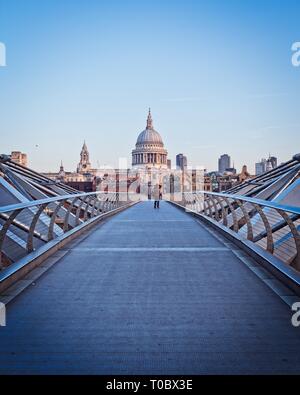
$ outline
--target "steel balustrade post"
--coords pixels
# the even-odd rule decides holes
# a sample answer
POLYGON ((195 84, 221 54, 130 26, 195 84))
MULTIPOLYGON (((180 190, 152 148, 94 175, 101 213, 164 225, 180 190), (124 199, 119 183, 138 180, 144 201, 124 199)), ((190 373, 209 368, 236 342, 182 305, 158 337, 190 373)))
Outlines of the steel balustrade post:
POLYGON ((107 197, 104 197, 104 199, 102 201, 101 209, 104 214, 106 211, 107 197))
POLYGON ((91 214, 91 218, 93 218, 95 215, 95 211, 97 200, 97 196, 95 195, 93 199, 93 202, 91 214))
POLYGON ((197 201, 197 212, 199 212, 199 213, 204 210, 204 194, 200 194, 196 193, 197 201))
POLYGON ((194 198, 193 194, 189 192, 187 196, 188 196, 190 209, 194 210, 194 198))
POLYGON ((186 209, 187 203, 187 197, 185 192, 182 192, 182 204, 186 209))
POLYGON ((102 211, 102 203, 101 205, 102 201, 101 199, 102 198, 98 199, 97 205, 97 209, 96 216, 100 215, 100 214, 102 211))
POLYGON ((222 201, 220 197, 216 196, 216 200, 217 200, 221 208, 221 218, 224 226, 227 226, 227 211, 226 211, 222 201))
POLYGON ((109 212, 111 209, 111 200, 110 195, 108 195, 107 200, 106 208, 106 212, 109 212))
MULTIPOLYGON (((225 198, 224 196, 224 200, 227 204, 230 210, 230 214, 232 215, 233 219, 233 229, 237 234, 239 230, 239 229, 237 217, 235 210, 232 204, 227 197, 225 198)), ((227 211, 227 218, 229 214, 227 211)), ((228 226, 227 224, 226 226, 228 226)))
POLYGON ((3 268, 2 257, 2 249, 4 242, 6 234, 10 226, 22 210, 23 209, 17 209, 12 212, 9 217, 4 224, 0 232, 0 270, 4 269, 3 268))
POLYGON ((181 196, 181 200, 179 201, 177 202, 184 207, 185 207, 184 199, 184 195, 182 192, 181 196))
POLYGON ((204 213, 206 216, 210 216, 210 210, 211 212, 210 206, 208 202, 209 202, 209 198, 207 194, 205 194, 204 201, 204 213), (208 214, 207 212, 208 209, 208 214))
POLYGON ((92 194, 91 197, 90 195, 87 199, 86 207, 84 213, 83 221, 85 222, 87 220, 88 212, 89 208, 90 210, 90 203, 93 198, 92 194))
POLYGON ((82 207, 86 202, 86 201, 89 197, 85 198, 82 198, 80 203, 78 207, 77 206, 76 215, 76 225, 77 227, 80 223, 80 213, 82 209, 82 207))
POLYGON ((57 206, 54 211, 51 217, 51 219, 48 231, 48 241, 53 240, 53 231, 56 218, 59 211, 61 209, 65 202, 65 200, 62 200, 57 206))
POLYGON ((109 203, 109 197, 107 196, 104 202, 104 212, 108 212, 109 210, 110 201, 109 203))
POLYGON ((47 203, 39 206, 37 211, 34 215, 30 226, 27 241, 27 252, 29 253, 33 251, 34 249, 33 240, 33 236, 35 229, 36 225, 41 214, 47 206, 49 204, 47 203))
POLYGON ((189 201, 189 205, 190 207, 189 208, 194 211, 195 205, 195 198, 192 192, 191 194, 189 191, 188 195, 189 201))
POLYGON ((116 196, 117 195, 113 194, 111 200, 112 198, 112 206, 114 210, 117 206, 116 196))
POLYGON ((186 193, 184 192, 182 192, 182 198, 181 203, 182 201, 182 206, 186 208, 187 204, 187 200, 186 193))
POLYGON ((189 196, 188 192, 184 192, 183 195, 183 205, 186 209, 189 205, 189 196))
POLYGON ((217 207, 217 205, 213 196, 211 196, 211 200, 213 204, 215 212, 214 215, 214 217, 217 222, 219 222, 220 217, 219 216, 219 211, 217 207))
POLYGON ((253 241, 253 229, 250 217, 242 202, 240 202, 242 201, 237 199, 236 201, 238 205, 241 209, 243 213, 244 217, 246 221, 247 227, 247 238, 248 240, 253 241))
POLYGON ((102 201, 101 209, 104 214, 106 211, 107 198, 105 196, 102 201))
POLYGON ((209 217, 212 218, 213 218, 213 215, 210 202, 211 202, 212 199, 211 199, 210 195, 208 195, 207 204, 208 202, 209 217))
POLYGON ((114 207, 117 208, 118 208, 118 200, 117 193, 114 193, 113 197, 114 201, 114 207))
POLYGON ((108 199, 108 208, 109 206, 108 211, 111 211, 113 207, 113 202, 111 194, 108 199))
POLYGON ((191 193, 192 201, 192 210, 195 211, 196 211, 196 207, 197 199, 196 194, 191 193))
POLYGON ((206 215, 212 218, 212 212, 211 208, 210 201, 211 200, 209 194, 207 194, 205 198, 206 207, 205 210, 205 215, 206 215))
POLYGON ((114 209, 116 206, 115 196, 113 194, 110 199, 111 201, 111 203, 110 210, 114 209))
POLYGON ((199 197, 197 193, 195 193, 194 196, 195 199, 194 210, 197 212, 201 211, 197 208, 199 208, 199 197))
POLYGON ((75 197, 72 201, 65 216, 64 224, 63 229, 64 232, 67 232, 68 230, 69 217, 72 210, 77 200, 79 200, 79 197, 75 197))
POLYGON ((186 206, 187 207, 191 210, 193 205, 193 199, 190 193, 189 192, 185 192, 186 206))
POLYGON ((300 270, 300 236, 297 229, 295 225, 289 216, 285 211, 277 209, 276 211, 280 214, 285 221, 289 227, 291 231, 292 235, 294 239, 297 253, 297 255, 295 259, 295 267, 299 272, 300 270))
POLYGON ((205 197, 204 196, 203 205, 203 210, 202 210, 204 215, 207 216, 208 216, 207 211, 207 204, 208 206, 207 202, 207 198, 205 197))
POLYGON ((252 203, 256 210, 259 214, 262 220, 266 230, 267 234, 267 251, 273 254, 274 250, 274 242, 273 238, 272 229, 266 215, 265 214, 260 206, 261 205, 255 204, 257 203, 252 203))

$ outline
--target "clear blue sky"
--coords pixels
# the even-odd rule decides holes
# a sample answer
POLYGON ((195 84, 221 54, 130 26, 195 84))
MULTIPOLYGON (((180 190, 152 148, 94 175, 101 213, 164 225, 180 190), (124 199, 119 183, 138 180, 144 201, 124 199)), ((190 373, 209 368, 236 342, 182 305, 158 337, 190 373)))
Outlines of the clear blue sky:
POLYGON ((83 140, 87 141, 92 163, 117 165, 119 157, 129 157, 139 132, 144 129, 148 107, 151 105, 155 128, 161 133, 173 163, 176 153, 184 152, 192 165, 204 165, 210 170, 216 170, 218 155, 229 152, 239 169, 245 162, 253 170, 255 161, 272 153, 284 161, 300 150, 300 69, 291 65, 291 44, 300 40, 300 0, 194 0, 105 0, 0 0, 0 42, 5 43, 7 50, 7 67, 0 69, 0 108, 1 154, 20 149, 28 154, 31 167, 44 171, 57 170, 62 158, 67 170, 75 170, 83 140))

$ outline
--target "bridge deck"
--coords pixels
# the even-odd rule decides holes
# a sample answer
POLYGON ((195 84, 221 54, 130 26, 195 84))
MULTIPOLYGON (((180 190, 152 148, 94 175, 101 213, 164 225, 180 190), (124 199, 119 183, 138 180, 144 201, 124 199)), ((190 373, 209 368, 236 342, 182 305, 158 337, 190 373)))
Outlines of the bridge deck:
POLYGON ((163 202, 160 210, 153 211, 150 201, 137 205, 115 216, 92 230, 85 239, 70 246, 67 254, 32 286, 26 290, 8 306, 7 328, 0 328, 0 373, 26 373, 121 374, 282 373, 300 373, 300 330, 290 326, 291 312, 287 305, 244 265, 232 251, 193 218, 177 208, 163 202))

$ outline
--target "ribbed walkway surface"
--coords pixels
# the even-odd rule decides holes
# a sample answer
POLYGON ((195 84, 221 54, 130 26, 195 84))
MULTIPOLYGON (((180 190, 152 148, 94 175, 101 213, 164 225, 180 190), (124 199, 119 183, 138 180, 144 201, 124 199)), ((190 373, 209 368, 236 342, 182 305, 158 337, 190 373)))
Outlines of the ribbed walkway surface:
POLYGON ((300 373, 300 330, 290 326, 291 312, 285 304, 233 254, 231 250, 218 240, 193 218, 182 211, 166 203, 162 204, 160 210, 154 211, 150 202, 137 205, 119 214, 91 231, 83 241, 73 245, 69 252, 31 287, 13 301, 8 307, 7 327, 0 329, 0 373, 71 374, 122 374, 281 373, 300 373))

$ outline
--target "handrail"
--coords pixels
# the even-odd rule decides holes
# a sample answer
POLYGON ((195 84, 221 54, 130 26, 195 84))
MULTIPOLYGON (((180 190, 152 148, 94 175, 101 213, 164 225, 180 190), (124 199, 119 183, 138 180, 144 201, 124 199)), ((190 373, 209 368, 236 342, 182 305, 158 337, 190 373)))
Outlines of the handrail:
POLYGON ((198 191, 194 192, 185 192, 182 194, 204 194, 216 196, 220 197, 231 198, 237 200, 242 200, 251 203, 262 205, 265 207, 282 210, 295 214, 299 214, 300 216, 300 207, 294 206, 285 205, 261 199, 253 198, 241 195, 235 194, 230 194, 213 192, 203 191, 198 191))
POLYGON ((96 192, 78 193, 63 195, 59 195, 52 197, 20 203, 9 205, 4 206, 0 207, 0 213, 10 212, 13 211, 21 209, 34 207, 38 205, 47 204, 54 202, 71 199, 76 197, 78 198, 96 195, 103 195, 109 197, 110 197, 111 194, 115 194, 119 195, 123 194, 128 196, 131 193, 123 192, 110 192, 94 191, 96 192))

